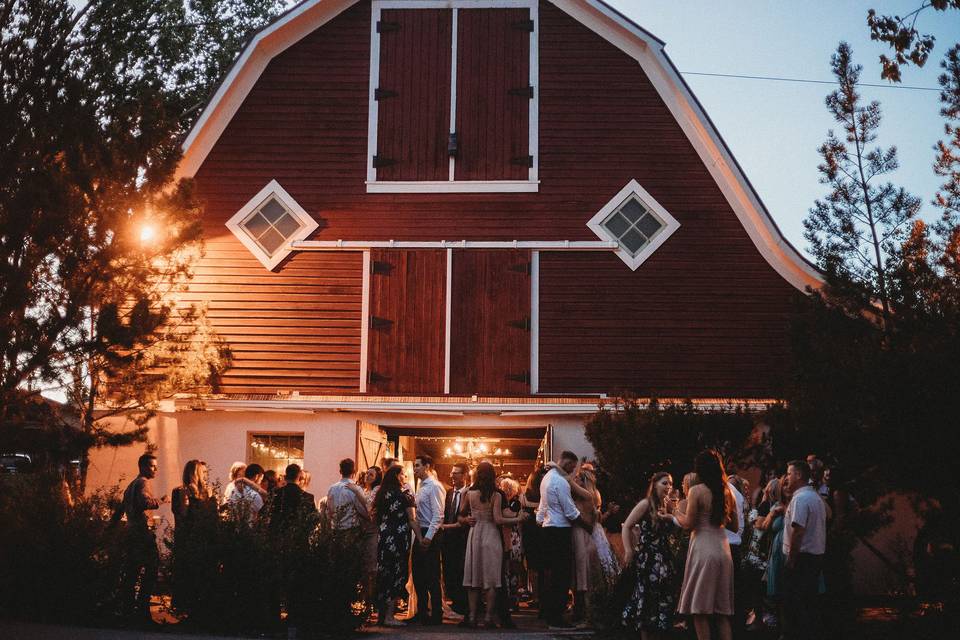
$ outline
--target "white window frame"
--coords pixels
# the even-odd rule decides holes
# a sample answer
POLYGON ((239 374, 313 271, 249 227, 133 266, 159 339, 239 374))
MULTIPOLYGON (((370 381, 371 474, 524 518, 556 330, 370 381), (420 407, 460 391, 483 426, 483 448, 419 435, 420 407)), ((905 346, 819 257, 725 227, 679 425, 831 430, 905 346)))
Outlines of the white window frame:
POLYGON ((252 198, 235 214, 226 222, 226 226, 237 238, 261 263, 267 269, 271 271, 293 251, 291 243, 296 241, 305 240, 320 226, 274 178, 252 198), (241 225, 250 215, 256 211, 270 198, 278 200, 294 218, 300 222, 300 226, 272 256, 266 253, 241 225))
POLYGON ((483 192, 539 192, 538 118, 539 108, 538 59, 539 7, 538 0, 372 0, 370 78, 368 101, 368 147, 366 189, 367 193, 460 193, 483 192), (373 166, 373 158, 377 151, 378 141, 378 103, 375 99, 375 91, 379 84, 380 38, 376 26, 384 9, 453 9, 451 48, 450 133, 456 132, 457 11, 461 8, 469 9, 488 8, 527 8, 535 29, 530 33, 529 60, 529 86, 533 87, 533 98, 529 100, 528 131, 528 152, 533 158, 533 166, 529 168, 527 180, 470 181, 455 180, 455 158, 450 157, 448 181, 377 181, 377 170, 373 166))
POLYGON ((682 225, 644 189, 636 180, 632 179, 587 222, 587 226, 602 240, 619 241, 603 225, 604 221, 615 211, 623 205, 627 199, 634 197, 647 209, 652 212, 663 221, 665 226, 634 256, 627 249, 622 246, 615 252, 630 269, 635 271, 645 261, 682 225))

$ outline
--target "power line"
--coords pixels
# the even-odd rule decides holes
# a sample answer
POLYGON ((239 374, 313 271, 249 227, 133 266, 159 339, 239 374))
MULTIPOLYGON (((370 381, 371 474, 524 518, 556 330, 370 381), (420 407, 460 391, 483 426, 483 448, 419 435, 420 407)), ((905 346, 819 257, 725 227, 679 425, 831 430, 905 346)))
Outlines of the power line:
MULTIPOLYGON (((683 71, 682 75, 688 75, 731 78, 759 80, 804 83, 834 85, 839 84, 835 81, 831 81, 781 77, 761 76, 730 74, 699 72, 693 72, 683 71)), ((866 87, 887 88, 910 90, 929 91, 942 91, 938 88, 911 86, 896 84, 858 83, 858 86, 866 87)))

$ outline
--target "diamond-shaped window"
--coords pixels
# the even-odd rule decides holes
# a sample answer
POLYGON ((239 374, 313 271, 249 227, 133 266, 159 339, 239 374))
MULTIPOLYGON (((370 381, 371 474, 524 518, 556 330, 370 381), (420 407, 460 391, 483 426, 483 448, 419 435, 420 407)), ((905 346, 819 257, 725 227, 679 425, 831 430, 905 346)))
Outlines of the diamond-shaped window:
POLYGON ((678 221, 674 218, 633 179, 597 213, 587 224, 602 240, 613 240, 620 243, 616 253, 632 269, 637 269, 680 226, 678 221))
POLYGON ((310 215, 274 180, 267 185, 227 222, 227 226, 237 237, 261 262, 267 268, 271 270, 291 252, 290 242, 305 239, 319 226, 310 215))

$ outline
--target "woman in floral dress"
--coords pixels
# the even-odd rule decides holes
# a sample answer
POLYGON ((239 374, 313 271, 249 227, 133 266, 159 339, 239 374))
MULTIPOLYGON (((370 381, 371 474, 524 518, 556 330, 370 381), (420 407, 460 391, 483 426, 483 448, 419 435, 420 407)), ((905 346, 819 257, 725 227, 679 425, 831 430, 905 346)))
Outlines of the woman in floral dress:
POLYGON ((672 516, 666 513, 664 507, 673 488, 672 476, 665 472, 658 472, 652 477, 646 497, 635 506, 622 525, 622 533, 625 549, 625 567, 635 562, 636 582, 633 592, 622 613, 622 619, 626 628, 640 632, 643 640, 667 636, 672 628, 676 608, 675 579, 675 563, 669 537, 677 530, 672 516), (633 531, 638 525, 638 532, 633 531))
POLYGON ((374 509, 379 529, 377 556, 377 594, 380 623, 385 626, 403 626, 404 623, 394 618, 396 598, 408 596, 407 589, 410 542, 410 531, 414 531, 418 544, 423 539, 420 530, 416 523, 414 497, 402 488, 407 481, 402 467, 398 465, 387 469, 374 501, 374 509))

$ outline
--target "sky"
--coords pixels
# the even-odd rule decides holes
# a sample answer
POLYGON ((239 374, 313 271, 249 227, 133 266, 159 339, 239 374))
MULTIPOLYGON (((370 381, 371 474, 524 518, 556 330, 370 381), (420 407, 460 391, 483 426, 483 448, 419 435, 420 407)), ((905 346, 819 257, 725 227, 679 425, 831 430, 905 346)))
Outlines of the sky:
MULTIPOLYGON (((828 129, 839 129, 823 102, 832 87, 827 85, 697 76, 685 72, 784 77, 815 80, 833 80, 828 61, 842 39, 852 46, 855 61, 864 67, 860 82, 889 84, 880 78, 879 55, 889 51, 885 45, 870 40, 866 19, 868 9, 875 6, 880 14, 905 15, 921 4, 920 0, 876 2, 844 1, 779 2, 754 0, 719 1, 687 0, 605 0, 628 17, 666 43, 666 51, 704 107, 788 241, 809 256, 801 222, 816 199, 827 194, 826 186, 819 183, 817 147, 826 139, 828 129)), ((931 221, 939 215, 930 203, 941 181, 932 171, 935 142, 943 137, 944 119, 940 116, 939 92, 863 87, 860 94, 867 100, 879 100, 884 117, 876 144, 898 147, 900 167, 889 179, 923 199, 922 217, 931 221)), ((924 68, 903 68, 902 85, 937 88, 943 54, 960 39, 960 11, 938 12, 928 9, 918 19, 917 30, 936 35, 936 48, 924 68)))

